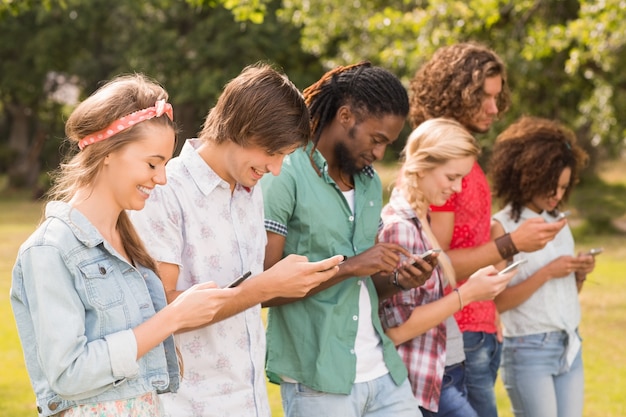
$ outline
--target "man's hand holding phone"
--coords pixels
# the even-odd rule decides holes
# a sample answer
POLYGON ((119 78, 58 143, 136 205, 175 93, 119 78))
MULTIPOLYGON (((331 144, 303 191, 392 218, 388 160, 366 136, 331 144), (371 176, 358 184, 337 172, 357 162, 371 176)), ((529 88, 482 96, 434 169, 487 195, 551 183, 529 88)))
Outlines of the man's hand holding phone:
POLYGON ((402 289, 408 289, 418 287, 424 284, 430 277, 434 269, 438 263, 437 259, 438 255, 441 251, 441 249, 432 249, 418 255, 414 255, 406 260, 404 264, 394 271, 394 281, 397 282, 402 289))

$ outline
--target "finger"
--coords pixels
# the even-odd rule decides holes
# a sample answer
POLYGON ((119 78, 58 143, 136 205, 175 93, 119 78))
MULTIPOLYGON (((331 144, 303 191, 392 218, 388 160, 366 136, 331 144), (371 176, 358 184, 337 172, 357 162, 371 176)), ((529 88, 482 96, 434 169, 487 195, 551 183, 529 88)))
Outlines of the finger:
POLYGON ((410 257, 413 255, 406 248, 400 245, 393 243, 381 243, 386 249, 390 250, 396 254, 402 254, 408 257, 410 257))
POLYGON ((311 263, 315 271, 320 272, 324 272, 328 270, 332 269, 337 266, 347 258, 346 256, 342 255, 335 255, 335 256, 319 261, 311 263))

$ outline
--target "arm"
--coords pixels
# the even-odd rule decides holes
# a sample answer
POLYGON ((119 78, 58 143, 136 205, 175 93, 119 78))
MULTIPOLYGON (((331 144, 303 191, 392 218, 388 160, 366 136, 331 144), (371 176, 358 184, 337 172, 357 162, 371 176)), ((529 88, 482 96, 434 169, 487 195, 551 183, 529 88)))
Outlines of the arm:
POLYGON ((504 289, 516 272, 511 272, 504 275, 497 275, 495 267, 491 266, 477 271, 468 279, 467 283, 438 300, 424 305, 417 306, 412 312, 408 320, 398 327, 390 328, 386 331, 387 336, 397 345, 401 344, 416 337, 421 335, 470 303, 476 301, 492 299, 504 289))
MULTIPOLYGON (((375 246, 358 255, 348 258, 339 265, 337 273, 333 275, 331 279, 325 280, 309 290, 306 294, 307 297, 318 293, 348 278, 359 276, 367 276, 382 271, 388 275, 395 267, 400 260, 399 253, 408 254, 407 250, 395 244, 376 244, 375 246)), ((282 235, 271 232, 267 232, 268 237, 264 265, 266 269, 275 266, 281 258, 283 253, 286 238, 282 235)), ((264 307, 276 306, 286 304, 295 301, 302 297, 295 297, 287 298, 281 297, 269 300, 263 303, 264 307)), ((344 260, 341 255, 339 260, 344 260)))
MULTIPOLYGON (((532 252, 543 248, 566 225, 566 220, 550 223, 545 222, 541 217, 527 219, 511 234, 511 238, 517 249, 524 252, 532 252)), ((492 264, 496 264, 503 260, 494 240, 492 240, 482 245, 469 248, 446 250, 458 278, 469 276, 476 269, 492 264)), ((450 243, 453 229, 454 215, 450 216, 448 212, 432 212, 431 217, 431 225, 433 232, 445 250, 442 242, 450 243)))

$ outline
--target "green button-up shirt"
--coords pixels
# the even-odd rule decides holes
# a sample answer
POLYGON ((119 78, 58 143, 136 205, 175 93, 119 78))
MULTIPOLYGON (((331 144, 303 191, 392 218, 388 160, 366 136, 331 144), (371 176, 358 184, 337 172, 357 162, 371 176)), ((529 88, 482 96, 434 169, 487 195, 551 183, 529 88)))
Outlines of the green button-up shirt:
MULTIPOLYGON (((328 174, 326 160, 317 150, 309 157, 312 144, 306 149, 299 149, 285 158, 280 176, 263 176, 262 183, 265 205, 266 230, 283 235, 286 239, 283 256, 298 254, 307 256, 310 261, 316 261, 339 254, 354 256, 374 246, 382 207, 382 187, 380 179, 372 168, 368 167, 354 176, 355 188, 354 214, 339 188, 328 174)), ((271 381, 279 383, 282 377, 288 377, 319 391, 349 395, 356 376, 356 356, 354 352, 359 313, 359 277, 354 277, 345 280, 315 295, 293 303, 269 309, 267 329, 267 355, 266 370, 271 381)), ((395 383, 400 385, 407 376, 407 371, 392 342, 384 335, 377 312, 378 297, 371 278, 367 277, 366 282, 372 306, 371 320, 377 333, 382 338, 384 360, 395 383)))

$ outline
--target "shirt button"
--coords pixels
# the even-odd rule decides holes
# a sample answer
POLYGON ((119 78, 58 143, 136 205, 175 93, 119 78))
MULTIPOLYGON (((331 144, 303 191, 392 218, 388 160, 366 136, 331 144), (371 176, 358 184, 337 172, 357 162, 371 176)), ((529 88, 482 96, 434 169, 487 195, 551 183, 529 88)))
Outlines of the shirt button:
POLYGON ((353 220, 354 222, 354 216, 349 216, 348 220, 352 222, 353 220))
POLYGON ((375 204, 374 203, 373 201, 369 201, 370 208, 371 207, 375 204))
POLYGON ((356 315, 354 315, 353 318, 354 321, 357 321, 358 320, 358 316, 356 315))
POLYGON ((351 354, 355 354, 355 350, 353 349, 351 349, 350 352, 351 354))

